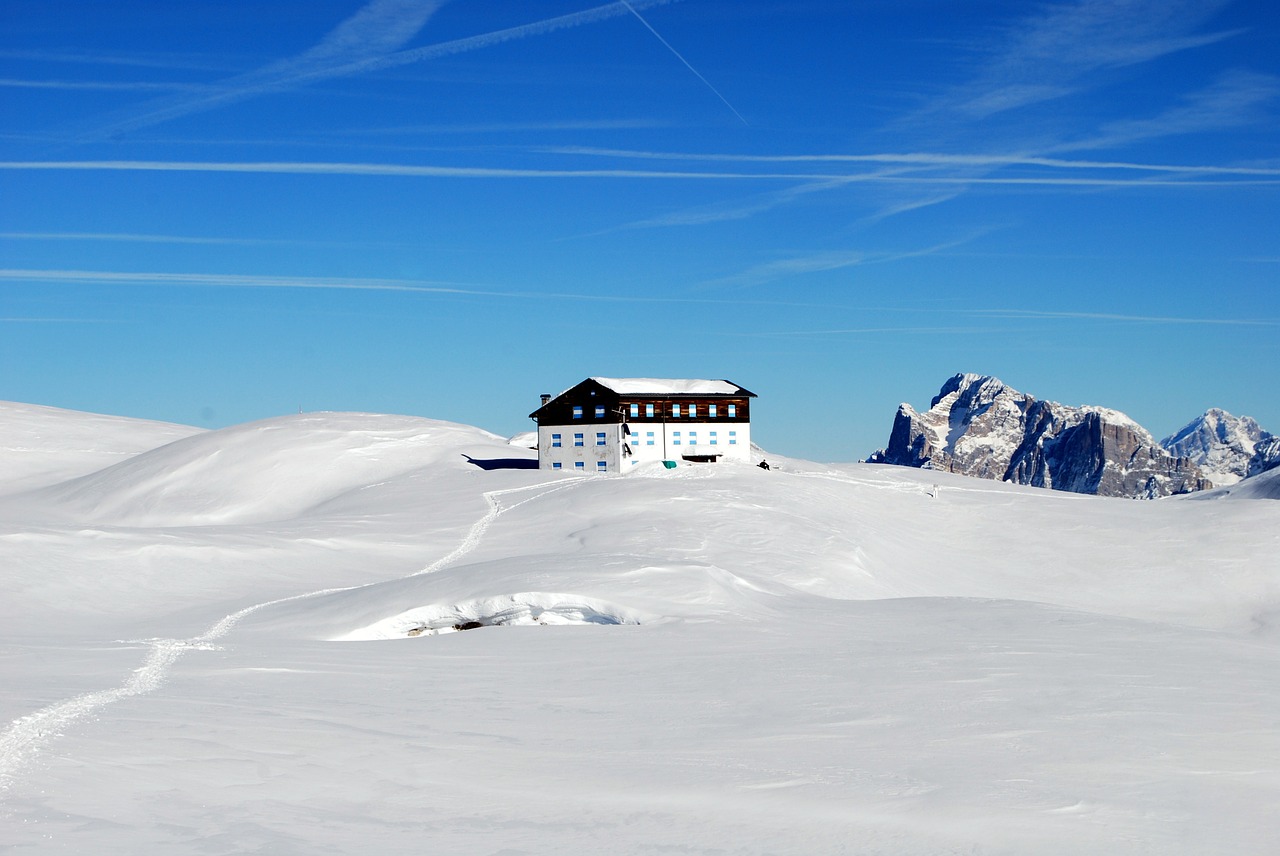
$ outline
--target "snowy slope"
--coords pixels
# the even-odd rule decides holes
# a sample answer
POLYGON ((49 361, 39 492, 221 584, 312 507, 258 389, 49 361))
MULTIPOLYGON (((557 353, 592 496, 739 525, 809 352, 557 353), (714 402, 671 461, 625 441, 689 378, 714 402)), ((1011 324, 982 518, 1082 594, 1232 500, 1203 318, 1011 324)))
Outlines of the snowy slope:
POLYGON ((0 624, 4 629, 0 747, 0 828, 16 852, 313 853, 456 851, 491 853, 1269 853, 1280 786, 1277 682, 1258 679, 1280 667, 1280 515, 1263 476, 1231 488, 1231 501, 1120 502, 903 468, 818 465, 769 455, 774 471, 724 464, 575 479, 526 468, 536 454, 466 425, 364 414, 309 414, 210 432, 0 503, 0 624))
POLYGON ((80 413, 44 406, 0 401, 0 496, 90 473, 166 443, 198 433, 201 429, 185 426, 120 417, 80 413))
POLYGON ((48 517, 68 517, 82 522, 153 527, 239 523, 289 519, 355 489, 462 454, 456 447, 478 442, 488 445, 497 436, 459 425, 417 418, 328 413, 280 417, 189 437, 136 456, 104 470, 24 495, 17 503, 48 517))

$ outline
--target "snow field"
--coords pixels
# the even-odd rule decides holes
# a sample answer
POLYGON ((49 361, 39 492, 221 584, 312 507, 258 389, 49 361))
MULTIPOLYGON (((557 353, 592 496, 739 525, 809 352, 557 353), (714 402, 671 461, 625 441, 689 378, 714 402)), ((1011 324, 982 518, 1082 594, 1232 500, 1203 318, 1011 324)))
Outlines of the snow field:
MULTIPOLYGON (((102 470, 0 499, 0 566, 5 729, 0 737, 0 836, 17 852, 309 853, 438 849, 539 854, 574 852, 1193 854, 1271 852, 1271 810, 1280 794, 1279 686, 1273 617, 1280 614, 1280 504, 1262 498, 1271 482, 1246 483, 1205 499, 1149 502, 1095 499, 888 467, 824 466, 767 455, 778 469, 717 465, 618 477, 573 478, 469 464, 531 454, 465 425, 362 414, 311 414, 183 438, 102 470)), ((60 426, 89 416, 50 411, 46 460, 55 461, 60 426)))

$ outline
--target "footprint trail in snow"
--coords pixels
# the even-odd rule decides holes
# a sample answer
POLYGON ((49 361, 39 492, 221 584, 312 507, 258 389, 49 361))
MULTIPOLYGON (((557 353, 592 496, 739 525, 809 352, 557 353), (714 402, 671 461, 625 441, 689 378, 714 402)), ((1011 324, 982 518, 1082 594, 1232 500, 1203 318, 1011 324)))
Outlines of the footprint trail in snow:
MULTIPOLYGON (((215 643, 248 615, 274 605, 365 587, 371 584, 323 589, 252 605, 222 618, 199 636, 184 640, 158 638, 132 641, 124 644, 145 644, 152 649, 145 662, 118 686, 83 694, 49 706, 14 720, 0 736, 0 799, 4 798, 18 781, 19 773, 74 723, 115 702, 153 692, 164 684, 173 665, 187 652, 220 649, 215 643)), ((490 491, 483 494, 488 510, 469 530, 458 547, 445 556, 410 576, 428 574, 449 566, 478 547, 491 524, 502 514, 551 493, 580 484, 582 479, 559 479, 527 486, 490 491), (502 506, 497 497, 543 488, 550 488, 509 506, 502 506)))

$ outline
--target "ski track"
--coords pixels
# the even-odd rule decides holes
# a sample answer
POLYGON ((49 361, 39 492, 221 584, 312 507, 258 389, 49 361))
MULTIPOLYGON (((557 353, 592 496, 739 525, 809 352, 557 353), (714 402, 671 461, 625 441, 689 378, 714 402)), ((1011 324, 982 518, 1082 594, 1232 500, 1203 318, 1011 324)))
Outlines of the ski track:
MULTIPOLYGON (((130 642, 149 646, 151 650, 145 661, 119 686, 87 693, 54 704, 14 720, 0 736, 0 800, 4 799, 18 781, 19 774, 36 759, 40 752, 78 721, 115 702, 153 692, 163 686, 173 665, 188 652, 195 650, 221 650, 216 641, 227 634, 245 617, 255 612, 278 604, 361 588, 375 583, 323 589, 264 602, 244 608, 221 619, 199 636, 183 640, 155 638, 130 642)), ((473 524, 458 547, 445 556, 409 576, 428 574, 449 566, 478 547, 490 526, 501 514, 554 492, 581 484, 587 477, 578 477, 483 493, 488 508, 484 516, 473 524), (502 506, 498 497, 549 486, 549 489, 509 506, 502 506)))

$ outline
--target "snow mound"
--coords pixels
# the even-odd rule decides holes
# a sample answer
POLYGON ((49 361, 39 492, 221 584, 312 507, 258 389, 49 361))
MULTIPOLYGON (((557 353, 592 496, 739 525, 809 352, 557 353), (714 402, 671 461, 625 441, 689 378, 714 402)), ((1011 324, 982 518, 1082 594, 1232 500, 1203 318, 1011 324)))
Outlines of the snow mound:
POLYGON ((473 427, 424 418, 353 413, 322 413, 272 418, 181 439, 86 476, 24 494, 19 498, 26 513, 43 513, 51 519, 136 527, 160 527, 255 523, 291 519, 351 491, 426 467, 446 465, 460 469, 467 467, 464 450, 507 448, 498 437, 473 427))
POLYGON ((0 401, 0 471, 5 474, 0 493, 8 494, 53 484, 93 472, 173 441, 199 433, 203 430, 195 427, 123 417, 86 413, 45 406, 0 401))
POLYGON ((538 436, 536 431, 528 431, 516 434, 508 439, 508 445, 530 449, 537 449, 538 436))
POLYGON ((459 603, 427 605, 408 610, 338 637, 335 641, 359 641, 439 634, 493 626, 567 625, 637 625, 645 622, 646 617, 639 613, 598 599, 569 594, 537 592, 525 592, 476 599, 459 603))

